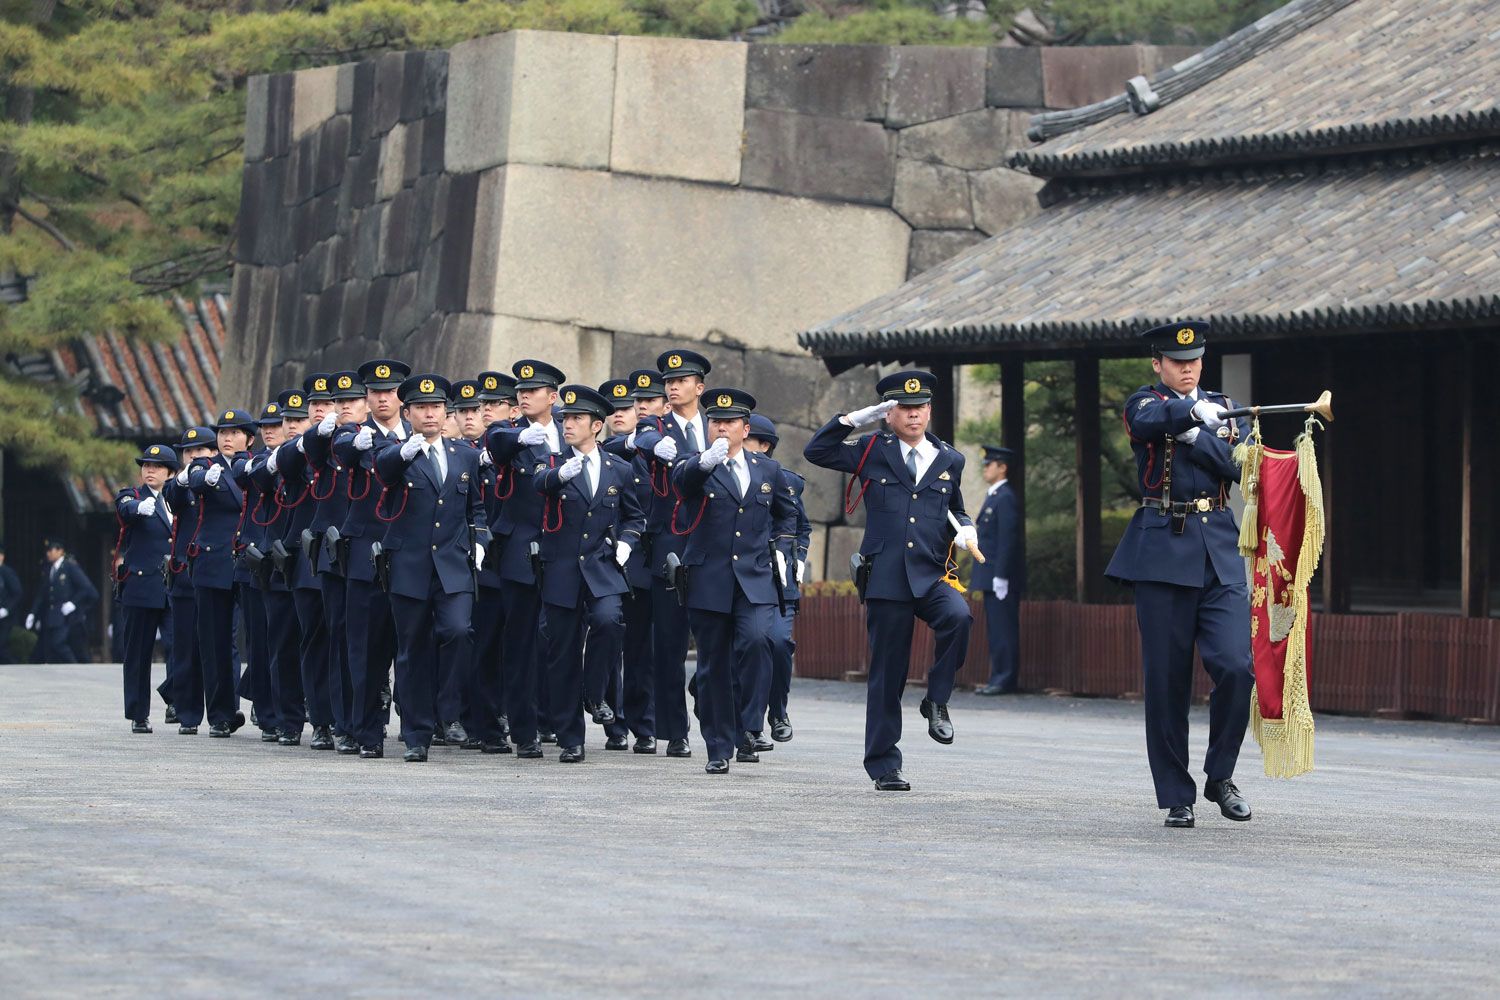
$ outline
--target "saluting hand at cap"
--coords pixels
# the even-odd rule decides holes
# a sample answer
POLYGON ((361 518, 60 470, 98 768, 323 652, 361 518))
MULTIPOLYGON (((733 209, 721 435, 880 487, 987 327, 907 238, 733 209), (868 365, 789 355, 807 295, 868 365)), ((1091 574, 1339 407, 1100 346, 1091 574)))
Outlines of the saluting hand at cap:
POLYGON ((844 419, 849 426, 857 428, 868 426, 878 423, 898 404, 895 400, 888 400, 860 409, 848 414, 844 419))

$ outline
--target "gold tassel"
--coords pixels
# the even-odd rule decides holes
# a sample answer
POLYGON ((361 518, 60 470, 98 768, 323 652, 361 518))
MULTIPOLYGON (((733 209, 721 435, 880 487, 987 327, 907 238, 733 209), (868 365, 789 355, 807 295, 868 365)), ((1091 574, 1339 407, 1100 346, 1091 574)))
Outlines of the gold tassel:
POLYGON ((1258 509, 1259 475, 1264 448, 1261 442, 1259 419, 1255 417, 1249 437, 1233 449, 1233 460, 1241 466, 1242 474, 1240 485, 1244 506, 1244 510, 1239 532, 1238 545, 1242 557, 1253 558, 1259 543, 1258 509))
POLYGON ((951 540, 945 563, 945 575, 941 578, 941 582, 946 583, 960 594, 965 594, 966 590, 957 575, 958 565, 955 556, 955 545, 951 540))

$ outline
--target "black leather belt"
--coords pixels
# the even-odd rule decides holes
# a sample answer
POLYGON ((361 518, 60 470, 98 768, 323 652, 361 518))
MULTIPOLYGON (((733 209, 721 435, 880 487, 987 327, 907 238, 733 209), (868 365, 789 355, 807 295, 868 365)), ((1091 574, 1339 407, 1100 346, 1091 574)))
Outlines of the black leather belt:
POLYGON ((1143 507, 1160 511, 1164 514, 1169 514, 1181 516, 1194 513, 1202 513, 1225 509, 1226 505, 1221 499, 1204 497, 1188 501, 1166 503, 1161 498, 1149 497, 1142 500, 1143 507))

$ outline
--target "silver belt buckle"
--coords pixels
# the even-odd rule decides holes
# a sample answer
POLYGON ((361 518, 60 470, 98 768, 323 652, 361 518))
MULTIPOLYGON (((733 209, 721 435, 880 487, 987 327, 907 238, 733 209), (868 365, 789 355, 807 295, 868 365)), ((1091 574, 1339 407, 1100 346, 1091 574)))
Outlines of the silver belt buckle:
POLYGON ((1198 498, 1195 502, 1195 507, 1198 512, 1209 512, 1212 508, 1212 502, 1207 498, 1198 498))

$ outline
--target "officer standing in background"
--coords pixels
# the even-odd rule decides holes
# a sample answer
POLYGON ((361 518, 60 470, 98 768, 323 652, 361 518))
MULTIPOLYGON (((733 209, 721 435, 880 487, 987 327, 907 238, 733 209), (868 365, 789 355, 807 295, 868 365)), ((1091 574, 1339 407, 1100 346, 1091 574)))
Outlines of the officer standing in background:
POLYGON ((466 666, 472 654, 469 630, 475 589, 476 566, 482 563, 489 536, 478 491, 479 453, 442 438, 449 384, 442 376, 427 374, 407 378, 398 392, 414 431, 402 445, 382 448, 375 456, 376 475, 398 495, 397 510, 382 541, 389 568, 390 598, 397 634, 396 679, 406 762, 426 761, 436 724, 435 707, 444 663, 466 666))
POLYGON ((882 402, 830 420, 811 438, 803 453, 812 464, 859 477, 869 514, 859 552, 870 649, 864 765, 879 791, 907 791, 911 787, 901 774, 901 698, 906 684, 915 619, 923 619, 935 634, 935 660, 927 674, 928 689, 920 707, 932 739, 950 745, 955 737, 947 703, 966 652, 972 620, 969 604, 949 582, 951 543, 965 547, 978 538, 960 496, 964 456, 929 432, 932 399, 937 380, 929 371, 905 371, 883 377, 876 385, 882 402), (844 441, 852 433, 878 426, 885 419, 891 429, 863 434, 855 444, 844 441), (951 514, 961 526, 955 534, 947 517, 951 514))
MULTIPOLYGON (((794 558, 771 640, 771 679, 766 718, 774 742, 787 742, 794 736, 788 713, 789 691, 794 668, 795 642, 793 638, 794 623, 800 597, 799 585, 807 576, 806 567, 812 529, 801 498, 807 484, 801 476, 783 467, 782 474, 796 508, 794 558)), ((758 413, 750 415, 749 434, 745 442, 745 449, 772 458, 779 439, 775 425, 770 419, 758 413)), ((757 751, 773 750, 774 744, 763 739, 758 723, 755 729, 757 751)))
POLYGON ((374 469, 374 457, 382 448, 403 443, 411 434, 411 425, 402 417, 398 389, 411 370, 405 363, 390 359, 371 359, 359 367, 357 379, 365 388, 366 420, 338 428, 332 450, 346 470, 346 486, 351 503, 340 533, 349 540, 349 562, 346 581, 346 636, 350 668, 354 684, 352 704, 354 738, 363 759, 382 759, 385 728, 389 721, 389 703, 385 693, 397 644, 389 597, 377 579, 371 551, 387 529, 377 512, 384 491, 374 469))
POLYGON ((167 604, 167 587, 161 570, 171 546, 172 511, 160 492, 168 479, 179 468, 176 453, 169 445, 157 444, 149 446, 135 459, 140 468, 140 486, 120 490, 114 503, 120 528, 117 552, 122 564, 116 571, 116 588, 122 612, 124 704, 125 717, 132 721, 132 733, 150 733, 150 678, 153 648, 167 604))
POLYGON ((78 564, 67 557, 64 542, 46 538, 43 542, 45 557, 43 565, 44 576, 31 611, 26 620, 25 628, 37 630, 39 637, 31 657, 32 663, 71 663, 86 662, 87 652, 82 626, 88 614, 98 602, 98 591, 78 564))
POLYGON ((1109 578, 1133 587, 1142 647, 1147 748, 1159 808, 1167 810, 1166 827, 1193 828, 1197 785, 1188 768, 1188 715, 1191 702, 1194 644, 1213 683, 1204 794, 1230 820, 1249 821, 1252 810, 1231 779, 1249 718, 1253 679, 1249 604, 1244 561, 1238 552, 1238 528, 1227 500, 1230 487, 1241 478, 1233 455, 1234 442, 1248 435, 1248 422, 1226 423, 1217 413, 1235 406, 1226 396, 1199 387, 1209 323, 1191 320, 1146 330, 1141 336, 1150 347, 1158 383, 1142 387, 1125 402, 1124 419, 1137 464, 1142 501, 1105 571, 1109 578))
POLYGON ((991 667, 988 682, 975 693, 986 696, 1012 694, 1018 690, 1019 654, 1019 603, 1025 584, 1023 550, 1024 516, 1017 496, 1007 480, 1014 455, 1011 449, 985 444, 981 474, 988 488, 976 522, 980 549, 988 560, 984 566, 975 566, 976 585, 989 584, 983 593, 991 667))
POLYGON ((689 619, 698 650, 697 685, 699 716, 708 759, 706 773, 726 774, 731 750, 738 762, 758 762, 753 730, 764 716, 769 695, 771 664, 771 640, 781 592, 790 578, 790 552, 795 536, 795 506, 779 463, 744 450, 755 399, 741 389, 723 388, 707 393, 710 446, 700 453, 679 460, 673 469, 672 480, 694 522, 681 559, 685 570, 689 619))
MULTIPOLYGON (((613 410, 609 399, 588 386, 568 385, 561 390, 564 445, 556 466, 542 469, 533 478, 534 488, 545 497, 541 539, 543 612, 546 623, 543 681, 548 685, 549 727, 557 733, 561 763, 576 763, 585 760, 583 706, 590 705, 597 723, 608 725, 615 721, 608 704, 601 704, 609 675, 618 668, 624 628, 623 598, 630 590, 623 571, 646 523, 635 496, 631 464, 600 449, 596 438, 613 410)), ((612 749, 625 750, 624 734, 611 734, 612 749)))
POLYGON ((5 547, 0 543, 0 664, 10 664, 10 641, 13 625, 22 603, 23 593, 19 577, 14 570, 5 564, 5 547))
POLYGON ((200 499, 187 485, 184 473, 188 465, 199 459, 211 458, 215 452, 216 437, 212 428, 200 425, 186 428, 178 445, 180 466, 177 474, 169 479, 164 489, 164 496, 174 515, 170 560, 167 571, 171 577, 169 593, 173 635, 172 652, 167 662, 165 683, 158 691, 168 703, 165 721, 179 723, 179 735, 196 735, 204 715, 203 661, 197 638, 197 606, 190 568, 189 553, 199 519, 200 499))

